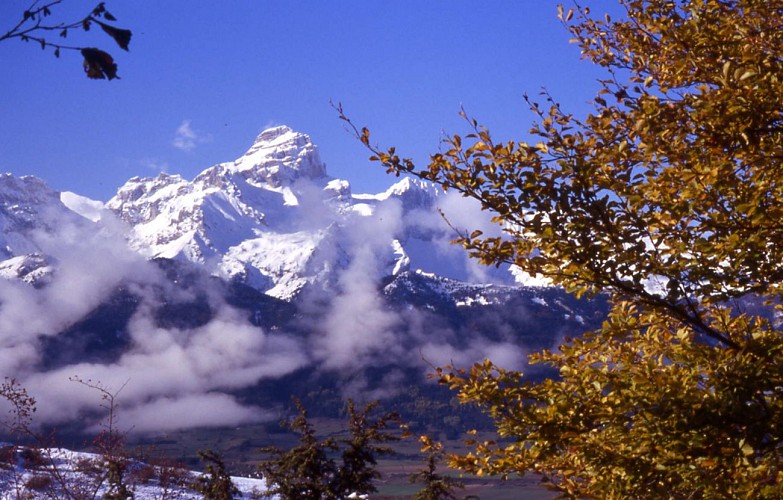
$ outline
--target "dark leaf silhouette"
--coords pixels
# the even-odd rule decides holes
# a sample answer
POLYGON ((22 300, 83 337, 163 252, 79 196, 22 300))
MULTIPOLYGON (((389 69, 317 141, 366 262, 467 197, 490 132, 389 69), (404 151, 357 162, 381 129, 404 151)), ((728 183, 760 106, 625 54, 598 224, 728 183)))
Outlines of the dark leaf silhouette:
POLYGON ((132 34, 131 30, 117 28, 106 24, 100 21, 96 20, 94 21, 99 24, 103 30, 105 32, 114 39, 117 44, 123 49, 127 51, 128 47, 132 34))
POLYGON ((86 16, 67 22, 48 21, 48 17, 53 15, 51 7, 58 5, 64 0, 48 0, 44 2, 33 0, 30 8, 23 11, 16 25, 6 33, 0 32, 0 42, 15 38, 24 42, 36 42, 43 50, 52 49, 54 56, 59 58, 63 51, 81 52, 83 59, 83 67, 87 78, 109 80, 118 79, 116 62, 111 54, 97 48, 61 43, 46 35, 49 32, 58 34, 60 39, 67 38, 70 30, 81 30, 88 32, 94 27, 93 23, 97 23, 103 31, 110 36, 121 49, 128 51, 132 35, 131 30, 116 27, 106 23, 117 21, 116 17, 107 11, 104 2, 98 3, 86 16))
POLYGON ((94 79, 120 79, 117 75, 117 66, 112 57, 107 53, 95 48, 86 48, 81 50, 84 60, 84 68, 88 77, 94 79))
POLYGON ((105 13, 106 9, 105 8, 105 2, 101 2, 93 9, 92 14, 94 16, 99 16, 105 13))

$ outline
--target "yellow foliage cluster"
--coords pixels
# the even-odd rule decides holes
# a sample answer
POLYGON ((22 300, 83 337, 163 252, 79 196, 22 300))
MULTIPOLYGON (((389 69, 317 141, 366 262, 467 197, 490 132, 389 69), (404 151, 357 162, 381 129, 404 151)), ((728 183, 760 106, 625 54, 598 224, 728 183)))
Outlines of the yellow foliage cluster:
POLYGON ((530 274, 544 276, 577 295, 611 294, 614 309, 602 328, 562 345, 557 352, 540 352, 531 360, 559 368, 559 378, 534 383, 487 361, 464 372, 448 366, 439 370, 441 381, 456 389, 462 402, 479 405, 496 421, 498 441, 474 443, 473 453, 452 457, 453 465, 476 474, 542 473, 553 487, 570 497, 627 498, 783 498, 783 311, 780 306, 783 289, 783 3, 779 0, 621 0, 626 14, 620 19, 593 16, 587 8, 560 9, 560 17, 587 59, 607 69, 591 113, 581 120, 564 111, 551 96, 526 100, 537 119, 530 132, 537 140, 497 142, 476 121, 467 118, 473 133, 450 137, 425 169, 372 145, 366 128, 356 134, 390 173, 415 175, 479 200, 505 230, 504 237, 485 238, 479 231, 459 235, 458 242, 485 264, 512 263, 530 274))

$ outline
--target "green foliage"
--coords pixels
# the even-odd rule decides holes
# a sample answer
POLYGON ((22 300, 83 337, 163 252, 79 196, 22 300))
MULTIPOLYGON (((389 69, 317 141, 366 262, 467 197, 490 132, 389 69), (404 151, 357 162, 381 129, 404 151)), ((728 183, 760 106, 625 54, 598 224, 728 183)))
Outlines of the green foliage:
POLYGON ((106 467, 106 483, 108 487, 108 491, 103 496, 104 500, 125 500, 134 498, 134 493, 127 483, 125 478, 127 461, 114 459, 107 462, 106 467))
POLYGON ((67 45, 61 42, 55 42, 44 34, 56 32, 64 40, 72 30, 78 30, 89 31, 93 25, 99 26, 121 49, 128 51, 132 34, 130 30, 115 27, 107 23, 117 20, 106 8, 105 2, 101 2, 95 7, 83 18, 70 22, 58 22, 50 21, 53 15, 52 9, 64 0, 51 0, 44 3, 37 1, 33 2, 22 14, 20 20, 4 34, 0 33, 0 42, 10 39, 15 38, 25 42, 33 42, 43 49, 52 49, 55 56, 59 58, 62 50, 79 51, 83 58, 83 66, 86 76, 92 79, 119 79, 117 72, 117 65, 110 54, 98 48, 67 45))
POLYGON ((233 483, 230 476, 226 470, 224 462, 218 454, 211 450, 199 451, 199 456, 206 464, 205 473, 199 477, 195 486, 196 490, 203 494, 205 500, 231 500, 236 495, 240 493, 238 489, 233 483))
POLYGON ((378 405, 378 401, 369 402, 362 410, 357 410, 353 401, 349 399, 347 403, 349 438, 343 440, 342 465, 338 470, 337 479, 337 491, 344 496, 351 493, 364 494, 374 493, 378 489, 373 485, 373 480, 380 478, 381 474, 376 470, 377 461, 376 457, 395 453, 390 447, 383 444, 399 440, 399 437, 387 431, 390 422, 398 420, 397 413, 387 413, 372 420, 371 415, 378 405))
POLYGON ((426 453, 426 468, 411 475, 409 479, 411 483, 423 483, 425 486, 414 495, 414 500, 456 500, 459 498, 454 494, 454 490, 464 488, 464 484, 460 481, 437 472, 438 465, 443 461, 445 454, 441 443, 435 442, 423 435, 420 439, 422 446, 422 452, 426 453))
POLYGON ((274 446, 262 449, 274 457, 261 463, 259 469, 270 488, 270 493, 275 493, 288 500, 300 499, 305 500, 340 499, 352 494, 368 494, 378 491, 372 482, 381 476, 376 468, 378 456, 392 454, 393 450, 384 444, 400 439, 387 430, 390 423, 398 419, 395 413, 386 413, 379 416, 371 415, 378 405, 377 401, 369 403, 359 411, 352 400, 348 400, 347 406, 349 438, 339 440, 332 438, 318 439, 314 428, 308 419, 308 413, 299 400, 293 400, 299 413, 293 420, 283 422, 283 425, 299 435, 299 445, 287 451, 274 446), (339 451, 342 463, 338 464, 332 456, 339 451))
POLYGON ((320 500, 322 498, 334 498, 333 482, 337 472, 337 468, 333 460, 327 454, 337 448, 334 439, 319 440, 315 433, 315 429, 308 420, 308 413, 299 401, 295 400, 299 414, 293 420, 284 422, 283 425, 299 435, 299 445, 288 451, 284 451, 276 447, 268 447, 261 450, 276 457, 260 464, 259 469, 266 481, 271 493, 279 494, 284 499, 320 500))
POLYGON ((627 15, 622 19, 592 17, 588 8, 560 9, 560 16, 587 58, 609 72, 594 100, 594 111, 581 121, 568 113, 546 92, 541 103, 525 97, 537 120, 530 132, 535 140, 498 142, 473 119, 468 137, 451 136, 425 169, 371 144, 368 129, 352 129, 390 173, 416 175, 480 201, 506 233, 503 237, 486 237, 479 231, 460 233, 456 241, 487 265, 512 264, 533 275, 543 276, 578 296, 608 293, 614 306, 602 328, 531 358, 559 370, 560 378, 536 382, 486 361, 466 370, 446 367, 439 370, 440 381, 457 390, 461 402, 479 405, 496 423, 498 441, 472 443, 474 452, 450 458, 452 465, 476 474, 544 474, 550 485, 568 497, 629 498, 780 498, 783 494, 783 338, 781 330, 783 283, 783 141, 783 3, 779 0, 621 0, 627 15))

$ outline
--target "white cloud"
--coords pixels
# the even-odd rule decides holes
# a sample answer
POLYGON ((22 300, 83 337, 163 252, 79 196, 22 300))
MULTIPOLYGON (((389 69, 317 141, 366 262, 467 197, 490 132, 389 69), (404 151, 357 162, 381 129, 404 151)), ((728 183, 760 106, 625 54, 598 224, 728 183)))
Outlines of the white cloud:
POLYGON ((305 365, 309 360, 301 341, 277 332, 268 333, 250 323, 245 313, 227 306, 218 294, 209 294, 210 308, 215 314, 208 323, 194 328, 160 328, 155 318, 162 294, 170 300, 190 300, 187 291, 178 289, 165 280, 157 267, 129 249, 121 233, 122 226, 111 227, 109 218, 102 222, 100 232, 85 224, 61 225, 54 234, 40 230, 35 235, 36 244, 58 264, 47 286, 36 288, 20 282, 0 280, 0 377, 13 376, 39 401, 35 423, 50 424, 82 418, 87 426, 95 423, 88 417, 100 408, 100 393, 68 380, 73 376, 96 381, 111 390, 123 387, 118 399, 124 428, 134 428, 138 431, 220 425, 234 425, 266 418, 259 408, 241 405, 229 393, 234 390, 251 386, 261 380, 285 375, 305 365), (121 285, 128 287, 140 302, 128 326, 129 345, 117 360, 103 362, 78 362, 43 371, 40 364, 44 337, 58 334, 100 304, 121 285))
POLYGON ((177 129, 172 144, 176 148, 185 151, 190 151, 196 148, 198 144, 209 142, 212 137, 208 134, 203 134, 192 127, 191 120, 183 120, 177 129))
MULTIPOLYGON (((29 372, 38 360, 39 336, 53 335, 71 325, 103 301, 120 282, 131 276, 138 279, 153 280, 155 269, 137 254, 129 249, 122 236, 108 230, 98 231, 88 223, 62 223, 55 229, 33 231, 31 236, 42 253, 49 255, 57 270, 52 275, 48 285, 41 288, 34 288, 24 283, 4 280, 0 280, 0 367, 5 372, 0 375, 19 375, 29 372)), ((107 216, 104 224, 100 224, 103 229, 108 229, 112 221, 107 216)))
POLYGON ((486 266, 470 256, 460 245, 454 245, 453 240, 459 236, 455 229, 461 234, 481 230, 486 237, 502 237, 504 233, 501 226, 491 220, 492 216, 490 212, 481 210, 481 204, 473 199, 464 197, 452 190, 437 198, 437 210, 427 209, 413 210, 405 214, 403 222, 411 234, 423 234, 423 241, 412 238, 406 242, 406 249, 412 260, 412 267, 460 280, 478 283, 509 283, 511 280, 505 268, 499 271, 493 266, 486 266))
POLYGON ((485 338, 480 337, 472 340, 466 348, 458 348, 451 344, 444 344, 426 343, 421 349, 421 356, 433 365, 440 366, 450 365, 461 368, 468 367, 475 363, 481 362, 485 359, 491 359, 497 366, 512 370, 521 370, 526 366, 527 352, 516 343, 504 342, 494 342, 485 338))
POLYGON ((202 394, 168 397, 164 397, 129 409, 125 409, 121 415, 123 422, 133 422, 132 432, 140 433, 153 432, 164 432, 195 427, 214 427, 231 426, 272 419, 260 409, 243 406, 230 395, 219 393, 202 394))
POLYGON ((53 423, 73 420, 84 412, 98 409, 95 391, 72 382, 70 378, 75 375, 84 380, 98 381, 110 391, 123 387, 117 398, 124 427, 138 431, 181 429, 192 427, 230 425, 258 420, 265 415, 257 408, 240 405, 226 392, 250 386, 263 379, 282 376, 304 366, 307 360, 302 348, 295 340, 279 335, 269 335, 247 322, 243 314, 225 305, 207 325, 191 329, 166 329, 155 326, 153 309, 146 303, 140 306, 129 327, 133 345, 114 363, 77 363, 29 376, 22 383, 39 402, 36 418, 38 422, 53 423), (172 412, 166 421, 164 410, 172 412))
POLYGON ((399 318, 386 308, 378 288, 378 282, 385 273, 388 258, 393 251, 389 243, 401 229, 402 207, 398 200, 388 200, 378 206, 376 212, 370 217, 357 217, 346 235, 347 250, 351 255, 352 259, 349 265, 338 277, 339 293, 331 300, 330 309, 323 320, 320 336, 315 339, 315 351, 325 367, 331 369, 368 366, 369 361, 380 355, 392 356, 398 344, 396 340, 399 318))
MULTIPOLYGON (((143 167, 152 170, 156 172, 169 172, 170 166, 166 161, 155 158, 142 158, 138 163, 143 167)), ((177 139, 175 139, 176 144, 177 139)))

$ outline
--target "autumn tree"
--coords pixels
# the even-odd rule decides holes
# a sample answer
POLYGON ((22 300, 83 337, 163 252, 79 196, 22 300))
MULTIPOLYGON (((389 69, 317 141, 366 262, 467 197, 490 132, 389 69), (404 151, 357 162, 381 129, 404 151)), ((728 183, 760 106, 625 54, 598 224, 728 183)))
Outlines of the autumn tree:
POLYGON ((56 21, 53 12, 64 0, 52 0, 43 2, 35 0, 21 14, 17 22, 4 33, 0 32, 0 42, 15 39, 40 46, 44 50, 51 49, 53 54, 59 58, 62 51, 79 51, 83 58, 83 66, 86 76, 92 79, 118 79, 116 62, 109 53, 101 49, 65 43, 68 35, 74 31, 88 31, 97 26, 114 41, 123 50, 129 50, 132 31, 111 25, 117 19, 105 8, 105 2, 101 2, 83 17, 70 21, 56 21), (56 34, 57 38, 51 38, 56 34))
POLYGON ((602 327, 530 359, 559 369, 560 377, 535 383, 488 360, 465 371, 448 366, 439 370, 440 380, 458 391, 461 402, 480 405, 496 423, 498 440, 475 443, 472 453, 451 457, 452 465, 471 473, 508 475, 536 472, 567 497, 628 498, 781 498, 783 491, 783 335, 781 331, 783 275, 783 2, 778 0, 621 0, 625 15, 618 19, 593 15, 586 6, 560 10, 560 17, 587 59, 607 70, 591 112, 581 119, 568 113, 548 94, 526 100, 536 117, 529 141, 496 141, 489 132, 467 116, 471 134, 451 137, 423 170, 394 151, 373 146, 368 129, 353 129, 390 173, 415 175, 478 200, 505 232, 503 237, 486 237, 479 231, 460 233, 456 240, 485 264, 510 264, 579 295, 609 294, 614 308, 602 327))

